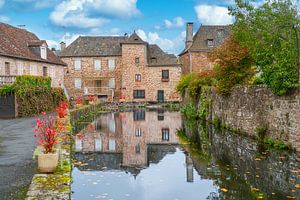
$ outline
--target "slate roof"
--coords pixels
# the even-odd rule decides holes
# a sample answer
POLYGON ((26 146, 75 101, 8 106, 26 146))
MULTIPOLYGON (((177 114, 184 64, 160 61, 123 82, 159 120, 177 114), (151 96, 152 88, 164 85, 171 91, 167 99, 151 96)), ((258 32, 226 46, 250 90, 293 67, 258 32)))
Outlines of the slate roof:
POLYGON ((126 41, 128 37, 123 37, 99 36, 95 37, 87 36, 80 36, 72 43, 62 51, 60 52, 59 56, 62 57, 76 57, 76 56, 80 57, 91 56, 116 56, 121 55, 121 43, 126 41))
POLYGON ((0 23, 0 55, 10 57, 28 60, 47 63, 61 65, 65 66, 66 64, 60 60, 60 58, 55 55, 51 50, 47 48, 47 59, 43 59, 30 47, 36 47, 41 45, 47 42, 40 39, 34 34, 26 30, 15 27, 4 23, 0 23))
POLYGON ((199 29, 195 35, 194 34, 192 45, 191 45, 183 50, 179 55, 181 55, 188 51, 188 50, 193 51, 204 51, 208 52, 212 50, 214 48, 221 45, 228 36, 229 36, 230 32, 230 26, 228 25, 224 26, 218 25, 201 25, 199 29), (213 40, 213 46, 208 46, 207 43, 208 40, 213 40))
POLYGON ((122 47, 121 49, 122 44, 142 44, 147 46, 147 52, 148 66, 174 66, 178 65, 176 56, 172 54, 167 54, 156 45, 150 44, 144 41, 134 32, 130 37, 122 36, 115 37, 109 36, 97 36, 93 37, 89 36, 80 36, 72 43, 62 51, 60 52, 59 57, 82 57, 105 56, 122 56, 122 47))

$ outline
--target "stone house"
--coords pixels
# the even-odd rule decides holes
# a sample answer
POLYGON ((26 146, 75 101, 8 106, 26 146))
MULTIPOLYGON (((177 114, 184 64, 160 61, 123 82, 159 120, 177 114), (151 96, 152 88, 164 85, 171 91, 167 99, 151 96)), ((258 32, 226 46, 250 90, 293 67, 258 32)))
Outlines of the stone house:
POLYGON ((230 33, 230 26, 210 25, 201 25, 198 31, 193 36, 193 23, 187 23, 186 28, 186 38, 185 47, 183 51, 179 55, 180 61, 182 64, 183 74, 194 72, 199 73, 212 70, 213 64, 208 58, 208 53, 214 48, 220 46, 229 35, 230 33))
POLYGON ((180 97, 175 90, 176 85, 180 78, 181 74, 181 67, 178 63, 175 55, 168 54, 164 52, 156 45, 149 44, 141 39, 135 32, 130 37, 126 36, 119 36, 113 37, 109 36, 87 37, 79 37, 71 44, 66 49, 63 42, 60 57, 68 66, 65 70, 65 84, 68 91, 69 95, 76 98, 81 97, 96 96, 100 99, 131 102, 179 101, 180 97))
POLYGON ((59 86, 59 82, 63 81, 65 63, 61 61, 59 57, 58 57, 49 49, 45 40, 41 40, 34 34, 24 29, 18 28, 4 23, 0 23, 0 85, 8 83, 12 83, 17 75, 27 75, 46 76, 50 76, 52 79, 52 86, 55 87, 59 86))

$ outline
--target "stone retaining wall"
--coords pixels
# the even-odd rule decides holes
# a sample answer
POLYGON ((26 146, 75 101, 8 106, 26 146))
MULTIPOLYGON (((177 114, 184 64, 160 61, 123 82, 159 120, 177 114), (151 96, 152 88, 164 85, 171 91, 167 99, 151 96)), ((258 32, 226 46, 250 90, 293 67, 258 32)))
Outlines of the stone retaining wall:
POLYGON ((210 115, 214 118, 218 117, 222 122, 224 124, 232 128, 241 130, 252 136, 256 136, 256 129, 267 126, 267 136, 273 139, 279 139, 287 142, 291 142, 292 146, 300 151, 300 100, 299 91, 295 91, 289 95, 283 96, 277 96, 272 93, 271 90, 264 86, 260 85, 261 86, 244 86, 236 87, 229 96, 224 96, 220 95, 214 90, 212 89, 210 115))

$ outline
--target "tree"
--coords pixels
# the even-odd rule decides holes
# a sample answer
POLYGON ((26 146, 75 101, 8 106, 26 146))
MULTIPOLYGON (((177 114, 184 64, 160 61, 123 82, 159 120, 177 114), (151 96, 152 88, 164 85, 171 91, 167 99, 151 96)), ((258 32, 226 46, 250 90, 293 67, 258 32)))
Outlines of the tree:
POLYGON ((263 5, 256 7, 252 4, 243 0, 236 0, 236 6, 229 9, 230 10, 230 14, 234 16, 236 20, 232 29, 235 37, 243 47, 247 47, 254 60, 256 65, 261 73, 261 77, 264 83, 268 85, 275 94, 282 95, 291 89, 298 88, 299 86, 299 40, 298 35, 300 22, 296 4, 290 0, 267 0, 263 5))
POLYGON ((237 85, 241 85, 248 84, 252 78, 255 74, 255 69, 253 66, 253 61, 249 53, 248 48, 241 46, 235 37, 232 35, 225 40, 223 44, 219 47, 214 49, 209 55, 210 60, 215 63, 213 70, 214 74, 215 82, 215 86, 220 93, 226 94, 230 93, 233 87, 237 85))

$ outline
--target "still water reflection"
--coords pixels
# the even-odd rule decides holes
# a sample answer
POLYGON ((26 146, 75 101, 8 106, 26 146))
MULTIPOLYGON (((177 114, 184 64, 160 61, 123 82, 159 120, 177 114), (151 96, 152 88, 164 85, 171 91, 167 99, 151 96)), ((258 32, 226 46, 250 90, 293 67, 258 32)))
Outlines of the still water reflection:
POLYGON ((99 115, 92 123, 86 125, 76 136, 74 161, 76 165, 73 170, 72 199, 109 199, 120 200, 124 199, 141 200, 173 200, 178 199, 182 200, 229 199, 285 199, 290 198, 299 199, 300 191, 294 186, 300 182, 299 173, 293 172, 300 168, 294 154, 279 153, 269 152, 260 148, 254 141, 222 131, 216 131, 197 122, 190 122, 183 120, 179 112, 171 112, 137 110, 133 112, 113 113, 99 115), (189 137, 190 145, 182 144, 187 142, 185 136, 189 137), (181 145, 176 134, 180 135, 181 145))

